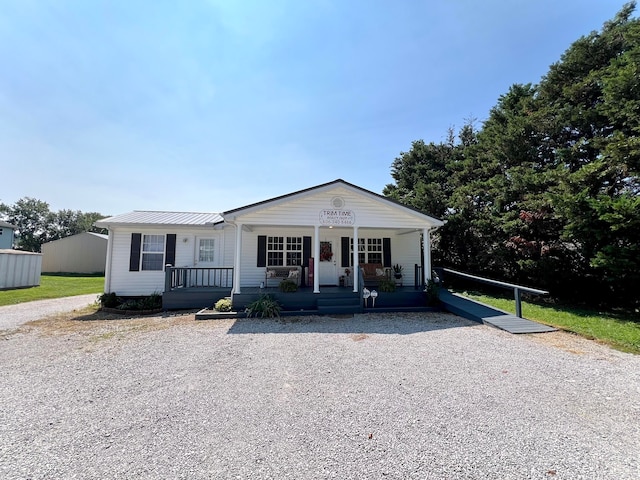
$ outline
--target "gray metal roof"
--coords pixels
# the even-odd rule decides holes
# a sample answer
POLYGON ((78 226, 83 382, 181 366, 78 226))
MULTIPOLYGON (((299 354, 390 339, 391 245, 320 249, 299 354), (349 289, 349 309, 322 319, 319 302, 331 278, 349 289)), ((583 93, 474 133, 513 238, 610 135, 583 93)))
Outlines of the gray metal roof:
POLYGON ((160 211, 134 211, 132 212, 118 215, 100 220, 94 223, 99 227, 107 227, 111 225, 180 225, 203 226, 223 222, 223 217, 217 213, 170 212, 160 211))
POLYGON ((93 236, 106 240, 108 240, 108 235, 96 233, 94 232, 85 232, 93 236))
POLYGON ((4 221, 0 220, 0 227, 6 228, 10 228, 15 229, 17 228, 13 225, 4 221))

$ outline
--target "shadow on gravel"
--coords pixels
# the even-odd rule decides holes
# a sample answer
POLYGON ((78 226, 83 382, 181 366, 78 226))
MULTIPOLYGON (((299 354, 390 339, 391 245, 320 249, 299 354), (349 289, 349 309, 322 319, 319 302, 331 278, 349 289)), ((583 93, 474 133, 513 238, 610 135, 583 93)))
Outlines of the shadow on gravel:
POLYGON ((164 311, 157 313, 146 315, 126 313, 126 314, 109 313, 99 310, 91 313, 73 316, 72 320, 79 321, 92 321, 115 320, 125 320, 151 318, 171 318, 180 316, 191 315, 200 310, 197 309, 188 310, 170 311, 168 312, 164 311))
POLYGON ((333 316, 299 317, 275 319, 261 319, 251 318, 237 319, 229 329, 227 334, 288 333, 325 333, 348 334, 358 333, 369 334, 388 334, 407 335, 417 333, 447 329, 475 326, 480 324, 457 317, 425 316, 421 318, 396 316, 389 316, 371 317, 367 315, 360 316, 347 316, 341 317, 333 316))

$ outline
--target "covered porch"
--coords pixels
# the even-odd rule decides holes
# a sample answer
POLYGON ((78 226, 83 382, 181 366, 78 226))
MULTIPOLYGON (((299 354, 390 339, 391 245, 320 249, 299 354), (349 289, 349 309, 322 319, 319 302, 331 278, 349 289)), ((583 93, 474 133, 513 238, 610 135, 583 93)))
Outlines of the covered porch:
MULTIPOLYGON (((366 282, 359 276, 359 288, 355 293, 352 285, 336 285, 322 286, 320 291, 316 292, 313 285, 301 286, 294 292, 281 292, 278 286, 260 286, 244 287, 241 293, 232 292, 233 276, 233 268, 167 267, 165 274, 165 290, 163 294, 163 306, 164 310, 195 308, 210 308, 218 299, 231 297, 234 311, 243 312, 248 305, 263 295, 271 295, 282 307, 283 313, 309 314, 339 314, 360 313, 368 311, 410 311, 433 310, 426 306, 426 295, 424 291, 424 283, 418 281, 412 284, 398 284, 393 292, 377 291, 378 284, 366 282), (366 290, 370 291, 368 296, 362 293, 366 290), (375 290, 374 296, 369 295, 375 290)), ((422 267, 416 264, 414 278, 421 279, 422 267)))

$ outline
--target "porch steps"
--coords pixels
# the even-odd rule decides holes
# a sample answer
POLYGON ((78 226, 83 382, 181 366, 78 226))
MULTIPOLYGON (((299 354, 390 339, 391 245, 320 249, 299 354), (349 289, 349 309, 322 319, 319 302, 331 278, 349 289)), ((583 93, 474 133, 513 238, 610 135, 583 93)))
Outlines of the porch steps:
POLYGON ((360 313, 362 310, 359 297, 352 295, 348 297, 326 298, 319 298, 317 301, 317 310, 319 315, 330 314, 343 314, 360 313))

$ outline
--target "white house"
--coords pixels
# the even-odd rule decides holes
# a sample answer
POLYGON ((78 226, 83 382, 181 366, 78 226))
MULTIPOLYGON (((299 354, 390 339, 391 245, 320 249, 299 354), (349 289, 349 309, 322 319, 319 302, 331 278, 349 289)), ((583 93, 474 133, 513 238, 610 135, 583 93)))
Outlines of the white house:
POLYGON ((105 279, 105 291, 124 296, 134 296, 182 289, 211 287, 225 288, 235 297, 263 286, 269 287, 272 277, 291 276, 310 293, 321 294, 324 288, 341 286, 355 293, 359 292, 365 278, 352 272, 360 272, 363 266, 375 266, 373 274, 386 275, 394 264, 403 266, 403 285, 424 285, 431 277, 430 234, 444 222, 338 178, 334 181, 221 213, 200 213, 136 211, 100 220, 95 225, 109 230, 105 279))

